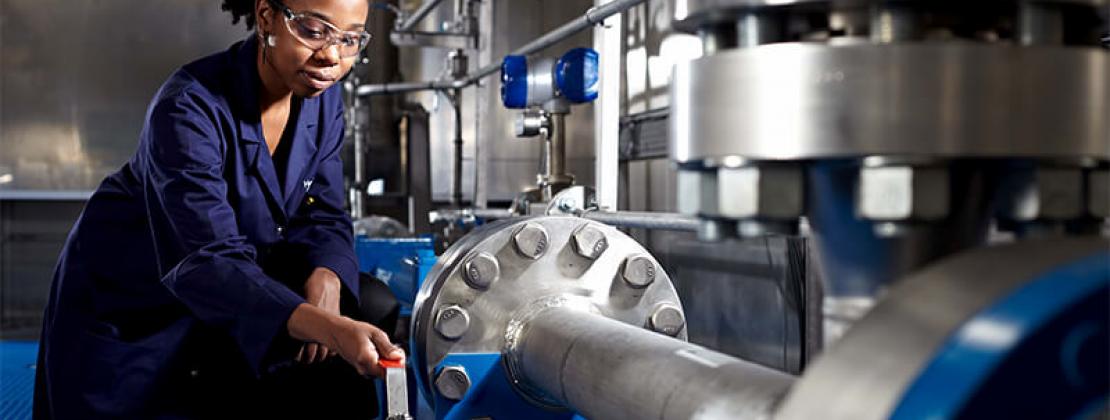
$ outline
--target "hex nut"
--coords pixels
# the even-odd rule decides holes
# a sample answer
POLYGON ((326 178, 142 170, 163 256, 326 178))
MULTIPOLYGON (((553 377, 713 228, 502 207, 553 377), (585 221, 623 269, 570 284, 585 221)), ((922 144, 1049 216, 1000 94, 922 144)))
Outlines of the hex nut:
POLYGON ((713 171, 689 170, 679 170, 677 177, 676 208, 679 213, 687 215, 712 215, 717 213, 718 207, 717 201, 718 197, 717 190, 717 172, 713 171))
POLYGON ((948 215, 950 198, 948 169, 943 166, 930 166, 906 164, 865 165, 859 169, 859 186, 856 201, 857 214, 862 218, 875 221, 904 221, 917 220, 926 221, 943 219, 948 215))
POLYGON ((471 386, 471 381, 463 366, 451 365, 443 368, 436 377, 434 382, 437 391, 444 397, 450 400, 457 401, 461 400, 468 391, 471 386))
POLYGON ((435 325, 436 331, 445 338, 452 340, 456 340, 462 337, 467 332, 470 322, 470 318, 468 312, 459 306, 455 305, 452 305, 441 308, 436 316, 435 325))
POLYGON ((1110 218, 1110 169, 1103 168, 1090 171, 1088 177, 1088 211, 1091 216, 1102 219, 1110 218))
POLYGON ((486 289, 499 278, 500 270, 500 266, 498 261, 495 256, 485 252, 481 252, 468 260, 464 265, 464 279, 467 284, 473 288, 478 289, 486 289))
POLYGON ((657 269, 653 260, 649 256, 643 255, 634 255, 626 259, 621 270, 621 276, 626 283, 633 288, 644 288, 650 285, 655 279, 657 269))
POLYGON ((608 249, 608 240, 604 232, 591 224, 587 223, 576 229, 572 235, 572 243, 577 254, 583 257, 591 260, 595 260, 608 249))
POLYGON ((1083 169, 1079 166, 1038 165, 1029 172, 1019 173, 1026 176, 1007 196, 1001 206, 1000 217, 1006 220, 1016 222, 1031 222, 1036 220, 1057 221, 1069 220, 1081 217, 1084 212, 1083 169))
POLYGON ((720 167, 717 172, 717 214, 724 217, 736 219, 768 219, 775 220, 796 219, 802 215, 804 208, 804 180, 802 168, 798 165, 778 164, 750 164, 742 167, 720 167))
POLYGON ((537 259, 543 256, 547 249, 549 244, 548 234, 542 226, 535 223, 529 222, 519 228, 513 236, 513 242, 518 253, 527 258, 533 259, 537 259))
POLYGON ((1039 217, 1056 220, 1067 220, 1080 217, 1083 212, 1083 193, 1082 189, 1083 173, 1081 168, 1077 167, 1068 168, 1037 168, 1036 181, 1039 203, 1039 217))

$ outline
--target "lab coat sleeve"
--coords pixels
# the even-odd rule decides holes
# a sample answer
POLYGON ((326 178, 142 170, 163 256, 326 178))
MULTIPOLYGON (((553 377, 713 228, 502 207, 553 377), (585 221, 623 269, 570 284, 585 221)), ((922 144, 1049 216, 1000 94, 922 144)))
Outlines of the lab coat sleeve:
POLYGON ((287 240, 301 245, 306 250, 308 262, 313 267, 325 267, 336 273, 357 302, 360 292, 358 280, 358 266, 354 251, 354 244, 351 219, 345 209, 345 197, 342 164, 340 156, 344 134, 344 124, 342 103, 336 99, 336 104, 331 104, 332 110, 327 114, 331 119, 322 138, 322 156, 312 183, 300 207, 290 222, 287 240))
POLYGON ((143 167, 146 185, 145 199, 163 274, 162 282, 201 322, 224 329, 237 343, 255 372, 263 370, 263 360, 269 360, 268 351, 276 338, 286 336, 287 321, 294 309, 305 301, 286 286, 268 277, 256 263, 256 250, 239 231, 236 215, 227 199, 228 186, 223 177, 225 145, 214 122, 218 114, 203 97, 185 92, 161 100, 149 111, 146 132, 139 150, 146 163, 143 167))

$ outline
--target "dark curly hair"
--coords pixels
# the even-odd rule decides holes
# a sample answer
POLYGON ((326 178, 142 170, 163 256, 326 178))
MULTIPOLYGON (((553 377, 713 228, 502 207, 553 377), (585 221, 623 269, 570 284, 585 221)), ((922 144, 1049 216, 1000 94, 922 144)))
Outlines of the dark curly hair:
POLYGON ((248 30, 253 29, 255 25, 255 15, 254 11, 255 5, 255 0, 222 0, 221 10, 228 11, 232 16, 232 25, 237 24, 242 19, 248 30))

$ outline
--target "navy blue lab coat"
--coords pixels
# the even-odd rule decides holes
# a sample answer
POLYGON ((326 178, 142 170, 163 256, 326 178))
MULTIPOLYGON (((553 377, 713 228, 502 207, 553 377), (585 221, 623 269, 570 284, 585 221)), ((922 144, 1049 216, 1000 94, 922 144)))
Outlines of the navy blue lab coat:
POLYGON ((341 277, 345 297, 359 296, 350 217, 345 213, 340 151, 344 125, 340 86, 334 86, 315 98, 305 98, 297 120, 284 185, 280 185, 260 126, 255 37, 251 37, 224 51, 185 65, 168 78, 149 106, 136 154, 117 172, 107 177, 93 194, 68 238, 57 265, 44 321, 36 384, 35 411, 38 418, 86 419, 108 417, 138 418, 199 415, 198 406, 222 398, 224 403, 244 404, 257 377, 291 360, 300 344, 288 337, 286 322, 294 309, 303 302, 303 283, 314 267, 328 267, 341 277))

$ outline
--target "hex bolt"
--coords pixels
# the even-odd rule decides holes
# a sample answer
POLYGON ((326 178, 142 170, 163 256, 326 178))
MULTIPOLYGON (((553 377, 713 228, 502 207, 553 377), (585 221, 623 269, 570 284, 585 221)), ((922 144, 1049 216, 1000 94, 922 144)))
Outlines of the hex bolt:
POLYGON ((440 309, 437 315, 435 323, 435 330, 445 338, 452 340, 456 340, 460 338, 467 332, 470 322, 470 317, 466 310, 456 305, 451 305, 440 309))
POLYGON ((539 224, 529 222, 517 230, 513 237, 513 242, 517 250, 521 255, 531 259, 539 259, 546 251, 548 247, 548 235, 545 229, 539 224))
POLYGON ((596 227, 588 223, 579 227, 572 235, 572 242, 578 255, 591 260, 595 260, 608 249, 608 241, 605 233, 596 227))
POLYGON ((1097 218, 1105 219, 1110 217, 1110 169, 1096 169, 1089 172, 1087 197, 1088 203, 1088 210, 1089 214, 1097 218))
POLYGON ((626 259, 623 265, 621 275, 625 282, 630 286, 634 288, 644 288, 648 286, 655 280, 656 274, 656 269, 654 261, 649 257, 645 255, 634 255, 626 259))
POLYGON ((685 321, 684 316, 680 308, 673 304, 667 303, 659 304, 650 316, 649 321, 649 325, 654 331, 674 337, 678 335, 685 325, 685 321))
POLYGON ((470 388, 471 384, 470 378, 462 366, 454 365, 450 365, 444 367, 435 378, 435 386, 437 391, 444 397, 450 400, 458 401, 462 399, 470 388))
POLYGON ((856 197, 856 211, 861 218, 878 222, 934 221, 948 217, 950 196, 949 183, 949 172, 942 162, 926 160, 909 160, 880 156, 871 156, 863 160, 858 176, 858 193, 856 197))
POLYGON ((468 260, 464 266, 464 278, 467 284, 473 288, 478 289, 486 289, 499 278, 500 268, 498 260, 492 255, 486 252, 482 252, 468 260))

